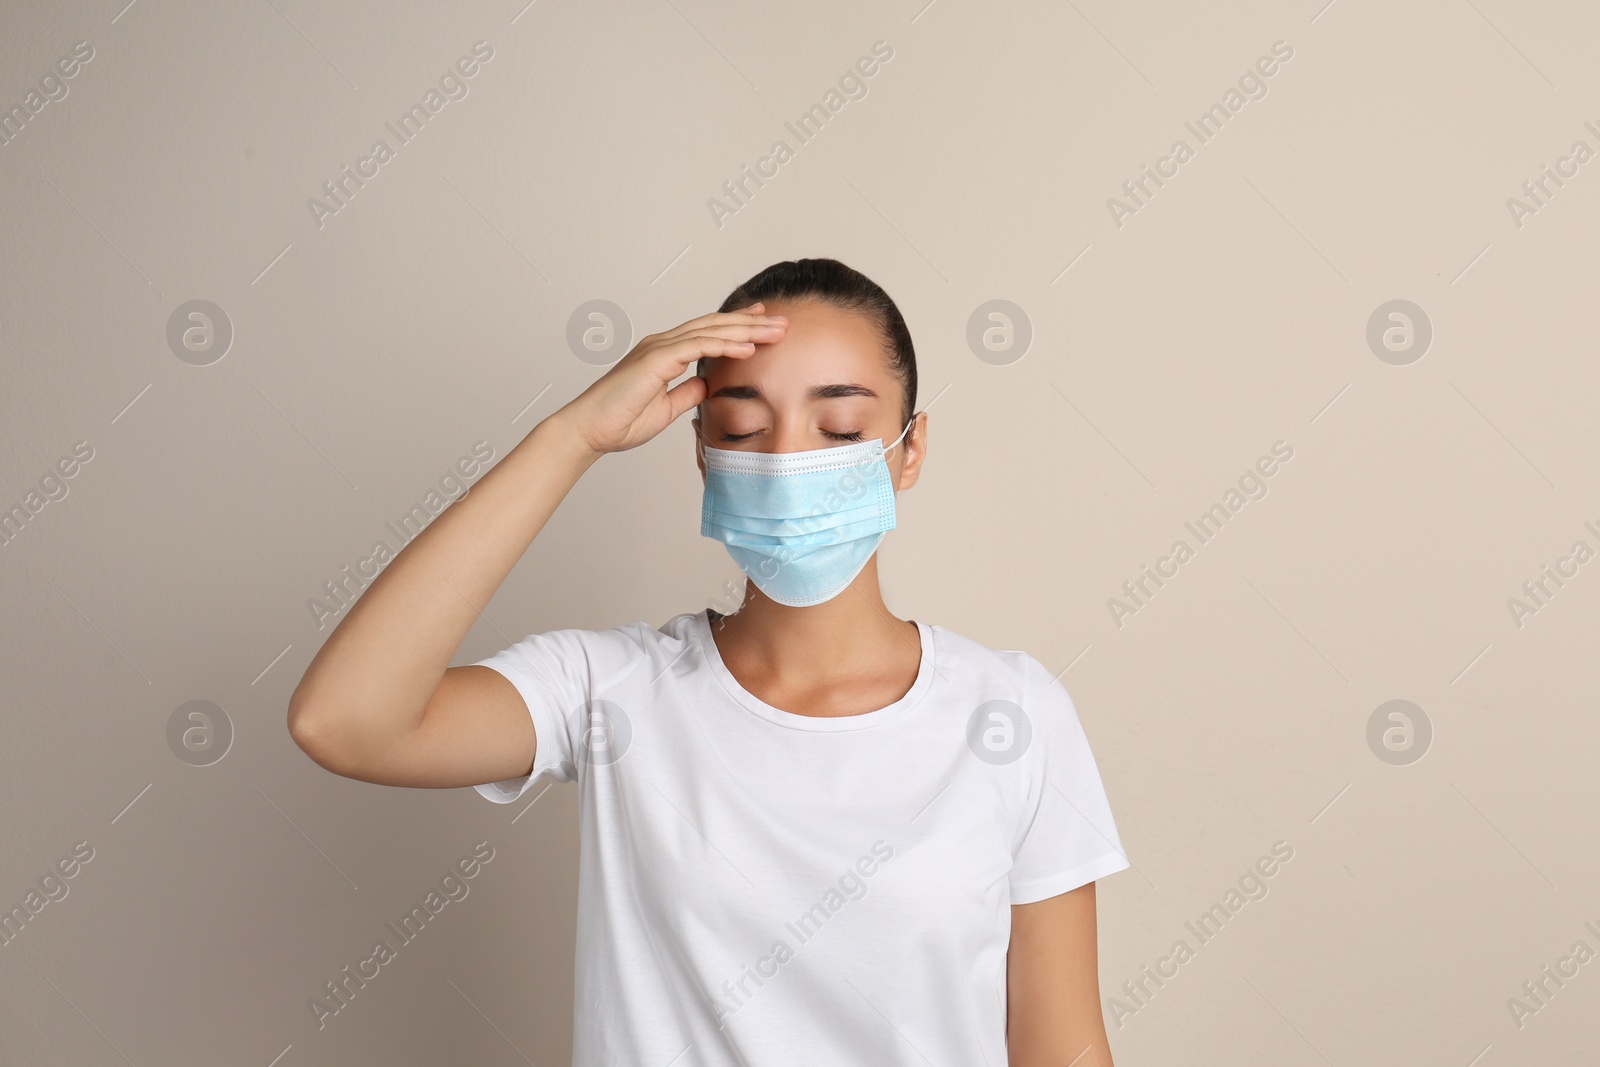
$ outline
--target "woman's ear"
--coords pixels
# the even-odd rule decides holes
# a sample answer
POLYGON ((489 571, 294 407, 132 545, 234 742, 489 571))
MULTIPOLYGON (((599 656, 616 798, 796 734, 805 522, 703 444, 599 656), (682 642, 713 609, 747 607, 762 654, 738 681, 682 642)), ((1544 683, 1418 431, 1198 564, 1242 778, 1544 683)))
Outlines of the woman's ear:
POLYGON ((918 479, 926 451, 927 412, 918 412, 913 418, 912 424, 901 444, 903 451, 903 462, 897 479, 896 490, 901 491, 912 488, 918 479))

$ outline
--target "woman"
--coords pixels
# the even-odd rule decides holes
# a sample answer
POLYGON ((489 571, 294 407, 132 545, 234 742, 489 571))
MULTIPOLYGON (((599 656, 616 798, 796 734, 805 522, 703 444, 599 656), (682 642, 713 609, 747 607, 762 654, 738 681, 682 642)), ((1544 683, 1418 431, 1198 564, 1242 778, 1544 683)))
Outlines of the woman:
POLYGON ((879 593, 875 547, 895 522, 894 493, 914 486, 926 457, 926 413, 914 413, 916 374, 912 341, 896 304, 870 279, 832 259, 776 263, 736 289, 719 311, 646 338, 579 396, 547 419, 395 558, 348 613, 309 667, 288 709, 292 737, 322 767, 362 781, 425 787, 474 786, 491 801, 511 803, 542 778, 579 782, 581 849, 573 1063, 584 1067, 917 1065, 1111 1067, 1098 998, 1094 880, 1127 866, 1090 748, 1068 694, 1040 663, 1021 651, 992 651, 942 627, 892 616, 879 593), (739 611, 680 614, 664 624, 535 633, 475 665, 448 667, 468 628, 577 479, 602 455, 643 445, 691 408, 704 490, 701 532, 722 542, 750 579, 739 611))

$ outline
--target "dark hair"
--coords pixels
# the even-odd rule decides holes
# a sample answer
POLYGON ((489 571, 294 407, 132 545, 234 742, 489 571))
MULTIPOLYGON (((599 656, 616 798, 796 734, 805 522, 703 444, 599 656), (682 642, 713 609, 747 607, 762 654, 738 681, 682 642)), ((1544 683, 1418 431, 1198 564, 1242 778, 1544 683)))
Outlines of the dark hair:
MULTIPOLYGON (((902 314, 889 294, 870 278, 832 258, 817 258, 779 262, 767 267, 736 288, 721 304, 719 312, 731 312, 758 301, 793 300, 809 297, 819 299, 841 309, 866 314, 880 329, 892 370, 903 386, 901 429, 910 421, 915 410, 917 383, 916 359, 912 339, 902 314)), ((703 373, 705 359, 697 361, 696 374, 703 373)))

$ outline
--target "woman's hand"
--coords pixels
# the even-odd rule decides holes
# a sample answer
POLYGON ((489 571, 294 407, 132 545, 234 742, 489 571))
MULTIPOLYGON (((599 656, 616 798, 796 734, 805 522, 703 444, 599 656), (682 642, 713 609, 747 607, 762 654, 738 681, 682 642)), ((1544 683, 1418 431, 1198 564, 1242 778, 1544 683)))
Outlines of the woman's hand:
POLYGON ((648 335, 563 410, 564 415, 589 448, 597 453, 624 451, 650 440, 684 412, 703 401, 708 386, 698 374, 672 388, 670 383, 701 358, 743 358, 755 353, 757 344, 779 341, 787 329, 786 317, 763 315, 764 303, 758 302, 738 311, 700 316, 664 333, 648 335))

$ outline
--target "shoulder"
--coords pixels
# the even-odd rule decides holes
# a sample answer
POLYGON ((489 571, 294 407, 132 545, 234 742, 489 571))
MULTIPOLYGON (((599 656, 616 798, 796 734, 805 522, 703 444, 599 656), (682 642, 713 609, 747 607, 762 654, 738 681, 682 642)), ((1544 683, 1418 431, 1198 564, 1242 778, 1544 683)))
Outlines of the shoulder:
POLYGON ((1071 696, 1059 678, 1059 671, 1049 668, 1025 650, 993 648, 941 626, 931 626, 940 660, 941 672, 967 689, 978 705, 989 706, 987 714, 1001 714, 1008 718, 1020 718, 1035 730, 1052 736, 1064 727, 1075 728, 1078 724, 1077 710, 1071 696))
POLYGON ((696 616, 690 612, 676 616, 659 626, 643 620, 636 620, 601 629, 569 627, 528 634, 479 663, 537 675, 558 672, 571 676, 586 676, 595 682, 616 683, 641 664, 679 655, 686 640, 691 640, 696 616))
POLYGON ((1054 674, 1028 652, 1017 649, 995 649, 938 624, 929 624, 934 637, 936 653, 942 661, 941 666, 948 664, 962 674, 976 676, 990 682, 1006 682, 1022 690, 1038 690, 1060 685, 1054 674))

